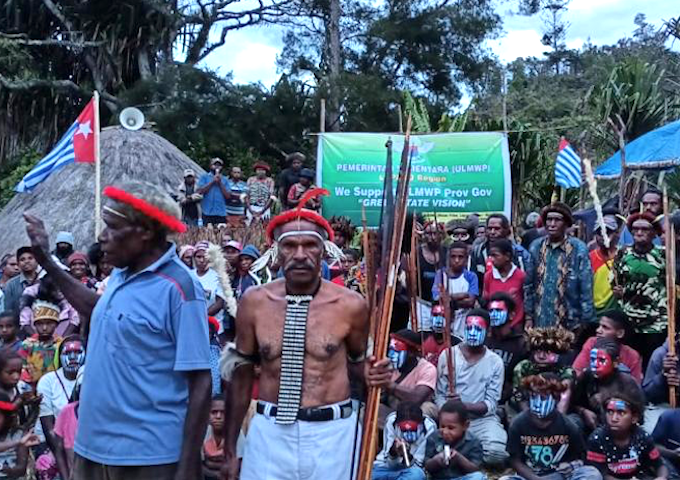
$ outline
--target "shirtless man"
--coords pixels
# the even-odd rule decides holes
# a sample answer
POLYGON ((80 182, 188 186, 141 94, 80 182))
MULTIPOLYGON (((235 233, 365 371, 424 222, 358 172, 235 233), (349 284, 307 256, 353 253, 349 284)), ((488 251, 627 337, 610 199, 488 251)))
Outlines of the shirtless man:
POLYGON ((285 278, 249 290, 242 298, 237 315, 235 348, 229 349, 222 362, 223 377, 231 379, 231 388, 227 395, 231 407, 225 442, 226 479, 239 479, 236 445, 241 425, 250 401, 255 362, 261 365, 257 413, 250 424, 240 475, 240 480, 351 479, 352 457, 360 451, 354 444, 357 418, 351 402, 348 371, 352 363, 358 364, 365 351, 368 329, 368 314, 365 301, 359 294, 321 279, 320 274, 325 242, 333 240, 333 232, 328 222, 316 213, 305 209, 295 209, 287 212, 272 220, 267 231, 270 240, 278 243, 278 256, 285 278), (229 354, 233 362, 231 370, 224 365, 229 354))

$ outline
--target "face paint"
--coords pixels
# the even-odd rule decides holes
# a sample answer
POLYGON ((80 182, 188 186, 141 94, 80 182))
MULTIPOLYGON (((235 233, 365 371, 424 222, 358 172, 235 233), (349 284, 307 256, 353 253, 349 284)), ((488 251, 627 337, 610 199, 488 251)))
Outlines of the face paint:
POLYGON ((405 420, 396 424, 397 435, 406 442, 411 444, 416 442, 423 435, 424 431, 424 427, 422 423, 417 422, 414 420, 405 420))
POLYGON ((498 327, 503 325, 507 322, 508 318, 508 312, 504 302, 500 301, 492 301, 489 305, 489 309, 490 323, 492 327, 498 327))
POLYGON ((389 347, 387 355, 390 360, 394 369, 400 369, 404 364, 406 360, 408 353, 408 346, 403 342, 399 340, 393 338, 390 342, 390 347, 389 347))
POLYGON ((80 367, 84 364, 85 356, 85 352, 80 342, 69 342, 62 351, 60 357, 60 361, 64 371, 72 374, 77 373, 80 367))
POLYGON ((444 308, 440 305, 433 306, 431 311, 432 317, 432 328, 435 333, 441 333, 444 331, 445 323, 444 308))
POLYGON ((484 318, 477 316, 466 317, 466 321, 464 333, 464 342, 470 346, 478 346, 483 345, 485 338, 487 326, 486 320, 484 318))
POLYGON ((610 375, 614 370, 614 364, 609 353, 602 349, 593 348, 590 353, 590 368, 596 378, 604 378, 610 375))
POLYGON ((607 407, 607 409, 612 410, 619 411, 623 412, 624 410, 625 412, 628 407, 628 403, 624 401, 619 399, 612 399, 608 402, 607 407))
POLYGON ((556 409, 556 400, 552 395, 546 394, 540 394, 532 392, 529 398, 529 407, 532 414, 539 418, 546 418, 556 409))

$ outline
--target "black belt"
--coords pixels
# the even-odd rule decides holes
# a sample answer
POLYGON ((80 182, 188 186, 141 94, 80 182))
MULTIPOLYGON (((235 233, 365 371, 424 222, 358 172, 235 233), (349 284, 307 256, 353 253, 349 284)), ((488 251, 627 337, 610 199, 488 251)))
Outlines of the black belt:
MULTIPOLYGON (((314 422, 329 421, 339 419, 349 418, 352 414, 353 410, 352 402, 348 401, 343 403, 332 406, 326 407, 300 408, 296 419, 302 421, 314 422)), ((258 402, 256 409, 257 413, 265 415, 269 417, 276 417, 277 411, 277 406, 268 403, 258 402)))

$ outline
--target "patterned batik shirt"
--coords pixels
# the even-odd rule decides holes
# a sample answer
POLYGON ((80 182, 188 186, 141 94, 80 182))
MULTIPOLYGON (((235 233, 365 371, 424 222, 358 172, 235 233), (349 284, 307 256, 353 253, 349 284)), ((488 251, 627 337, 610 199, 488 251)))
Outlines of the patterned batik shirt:
POLYGON ((665 252, 662 247, 654 246, 651 251, 645 254, 636 253, 631 247, 621 251, 614 262, 615 284, 623 287, 623 296, 620 302, 622 308, 634 326, 637 333, 663 333, 668 325, 667 306, 667 297, 665 281, 666 269, 665 252))
POLYGON ((251 206, 264 207, 267 203, 272 195, 274 195, 274 180, 268 176, 265 179, 261 180, 254 176, 248 179, 247 188, 250 204, 251 206))

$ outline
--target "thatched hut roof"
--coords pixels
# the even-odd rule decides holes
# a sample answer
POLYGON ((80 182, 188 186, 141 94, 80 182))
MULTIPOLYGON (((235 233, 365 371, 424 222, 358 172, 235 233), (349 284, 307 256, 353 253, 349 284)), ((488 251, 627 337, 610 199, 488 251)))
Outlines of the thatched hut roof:
MULTIPOLYGON (((27 212, 36 215, 44 221, 53 242, 57 231, 64 230, 74 233, 77 249, 85 250, 94 242, 94 165, 71 163, 54 173, 31 193, 17 194, 0 213, 0 256, 28 243, 22 213, 27 212)), ((107 185, 133 179, 147 181, 160 185, 170 193, 174 193, 182 180, 184 168, 192 168, 199 175, 206 172, 167 140, 149 130, 129 131, 118 126, 101 131, 101 142, 102 188, 107 185)))

